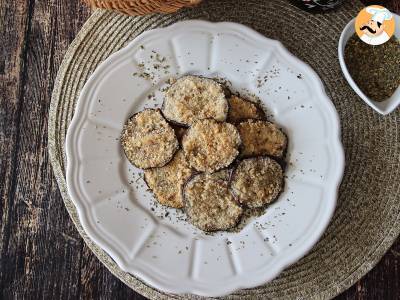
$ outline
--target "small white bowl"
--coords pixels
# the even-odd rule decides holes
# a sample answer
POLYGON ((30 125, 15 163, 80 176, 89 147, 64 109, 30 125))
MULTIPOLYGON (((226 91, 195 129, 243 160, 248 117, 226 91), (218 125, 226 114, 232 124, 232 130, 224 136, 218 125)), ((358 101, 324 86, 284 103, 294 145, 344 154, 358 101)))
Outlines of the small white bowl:
MULTIPOLYGON (((344 75, 349 84, 356 93, 370 106, 374 109, 381 114, 386 115, 390 113, 396 109, 396 107, 400 105, 400 87, 397 88, 393 95, 389 98, 381 102, 375 101, 366 96, 363 92, 357 85, 354 81, 349 72, 345 63, 344 57, 344 53, 345 47, 347 42, 350 38, 355 32, 355 17, 347 24, 342 32, 339 40, 338 51, 338 55, 341 68, 344 75)), ((392 13, 395 19, 395 31, 394 35, 400 40, 400 16, 392 13)))

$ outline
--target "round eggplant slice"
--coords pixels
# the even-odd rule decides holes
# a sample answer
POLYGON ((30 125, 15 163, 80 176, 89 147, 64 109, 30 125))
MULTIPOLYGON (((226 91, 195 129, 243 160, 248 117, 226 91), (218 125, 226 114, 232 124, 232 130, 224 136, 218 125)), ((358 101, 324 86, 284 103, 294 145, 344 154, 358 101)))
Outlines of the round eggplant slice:
POLYGON ((223 170, 212 174, 208 174, 204 173, 195 175, 187 182, 184 188, 184 199, 185 209, 191 223, 200 229, 206 231, 210 231, 227 230, 237 225, 242 215, 243 210, 237 202, 229 190, 229 184, 228 180, 229 174, 227 170, 223 170))
POLYGON ((190 166, 198 171, 210 173, 226 167, 232 163, 239 153, 238 149, 241 144, 241 140, 238 132, 235 126, 231 124, 223 122, 218 122, 212 119, 197 120, 189 129, 183 138, 182 145, 185 155, 189 162, 190 166))
POLYGON ((270 122, 261 120, 249 120, 239 123, 237 127, 243 144, 241 150, 241 157, 247 157, 265 155, 281 158, 284 156, 287 146, 287 137, 276 125, 270 122))
POLYGON ((265 113, 257 104, 250 101, 234 95, 233 95, 228 99, 229 107, 228 118, 228 122, 235 123, 248 119, 265 119, 265 113))
POLYGON ((160 204, 176 208, 183 208, 183 196, 182 189, 185 182, 192 176, 193 172, 186 160, 182 150, 179 150, 168 164, 162 167, 148 169, 144 171, 144 179, 148 186, 153 192, 160 204))
POLYGON ((172 122, 185 126, 189 126, 197 120, 211 118, 220 121, 225 121, 228 113, 228 103, 225 97, 224 91, 221 85, 211 79, 193 76, 186 76, 179 79, 173 84, 169 88, 166 92, 162 110, 165 117, 172 122))
POLYGON ((245 206, 251 208, 256 208, 261 207, 274 201, 282 191, 284 182, 283 171, 280 165, 274 160, 268 157, 258 157, 256 158, 250 158, 242 160, 232 172, 230 183, 230 187, 233 194, 238 201, 245 206))
POLYGON ((160 110, 152 109, 147 109, 132 116, 124 126, 121 137, 121 143, 126 156, 131 163, 136 167, 144 169, 156 167, 161 167, 168 163, 173 157, 179 146, 178 141, 172 128, 166 121, 162 115, 160 110))

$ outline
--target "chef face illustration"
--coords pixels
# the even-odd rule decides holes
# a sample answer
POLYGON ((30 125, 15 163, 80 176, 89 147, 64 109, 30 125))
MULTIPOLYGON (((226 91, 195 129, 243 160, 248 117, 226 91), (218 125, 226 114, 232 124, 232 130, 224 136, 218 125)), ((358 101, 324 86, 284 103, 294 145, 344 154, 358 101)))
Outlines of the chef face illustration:
POLYGON ((384 31, 385 25, 380 22, 376 21, 375 21, 371 19, 359 29, 365 33, 363 34, 365 34, 370 37, 375 37, 381 35, 384 31))
POLYGON ((358 29, 362 32, 361 37, 359 33, 360 39, 371 45, 379 45, 384 43, 390 39, 390 35, 385 31, 387 21, 393 20, 393 17, 389 10, 385 8, 381 8, 375 7, 370 6, 365 9, 366 13, 369 14, 369 19, 361 24, 358 29))

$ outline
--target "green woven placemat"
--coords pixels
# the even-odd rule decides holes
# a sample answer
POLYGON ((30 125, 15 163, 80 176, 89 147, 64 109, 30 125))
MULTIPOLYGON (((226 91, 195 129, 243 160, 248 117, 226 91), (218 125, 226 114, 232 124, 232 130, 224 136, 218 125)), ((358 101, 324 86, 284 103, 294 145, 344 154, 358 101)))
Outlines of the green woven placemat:
POLYGON ((355 16, 362 6, 358 1, 348 1, 337 12, 321 15, 310 15, 290 5, 285 0, 267 1, 226 1, 206 1, 198 7, 184 10, 172 15, 155 15, 143 17, 127 17, 112 12, 96 11, 85 24, 68 50, 56 80, 50 109, 49 130, 49 151, 55 175, 66 206, 75 225, 89 247, 111 272, 134 290, 152 299, 183 298, 200 298, 192 295, 179 296, 166 294, 152 288, 136 278, 120 270, 113 260, 90 240, 83 230, 75 208, 67 192, 65 177, 65 136, 80 91, 94 69, 112 53, 118 50, 143 31, 153 28, 167 26, 183 19, 204 19, 214 21, 231 21, 244 24, 271 38, 280 40, 289 50, 312 67, 324 81, 326 89, 340 116, 342 128, 342 138, 346 155, 346 168, 334 217, 328 229, 321 240, 308 255, 282 273, 278 278, 263 286, 237 292, 227 297, 232 299, 283 298, 292 299, 298 298, 321 299, 334 297, 357 281, 375 265, 394 241, 400 232, 400 109, 385 117, 377 114, 356 96, 342 76, 337 57, 337 46, 340 33, 348 21, 355 16))

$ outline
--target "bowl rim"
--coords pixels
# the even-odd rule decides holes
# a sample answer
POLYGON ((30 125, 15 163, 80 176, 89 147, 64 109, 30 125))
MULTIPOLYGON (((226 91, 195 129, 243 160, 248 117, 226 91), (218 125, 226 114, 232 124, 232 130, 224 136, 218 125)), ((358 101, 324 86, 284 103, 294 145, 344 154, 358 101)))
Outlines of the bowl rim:
MULTIPOLYGON (((386 115, 394 111, 400 104, 400 85, 391 96, 385 100, 380 102, 374 100, 370 98, 361 90, 353 79, 349 72, 346 64, 344 58, 344 50, 349 38, 344 39, 348 32, 352 32, 350 36, 355 33, 355 29, 354 25, 356 18, 352 18, 346 25, 342 31, 339 39, 338 48, 338 53, 339 63, 343 74, 345 78, 350 86, 357 94, 360 98, 376 111, 382 115, 386 115)), ((393 15, 396 20, 396 29, 400 28, 400 16, 392 12, 393 15)), ((400 39, 400 36, 394 35, 400 39)))

